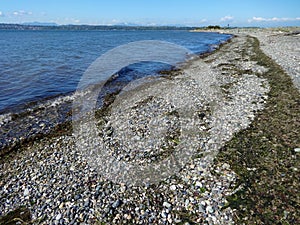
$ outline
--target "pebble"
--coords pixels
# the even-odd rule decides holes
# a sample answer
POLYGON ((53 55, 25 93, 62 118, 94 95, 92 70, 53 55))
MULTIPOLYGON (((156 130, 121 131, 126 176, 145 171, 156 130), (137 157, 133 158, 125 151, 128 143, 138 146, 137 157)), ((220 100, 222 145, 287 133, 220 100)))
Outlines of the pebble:
POLYGON ((112 206, 114 208, 116 208, 120 206, 121 204, 121 200, 118 199, 118 200, 113 203, 112 206))
POLYGON ((61 216, 63 215, 59 214, 54 218, 58 221, 63 217, 61 216))
POLYGON ((163 202, 163 206, 167 208, 171 208, 172 205, 171 204, 167 202, 163 202))
POLYGON ((85 208, 89 207, 90 204, 90 200, 88 199, 86 199, 84 203, 84 207, 87 207, 85 208))
POLYGON ((198 212, 205 213, 205 211, 202 205, 200 203, 199 208, 198 210, 200 211, 198 212))
POLYGON ((206 211, 210 213, 213 213, 215 211, 213 209, 210 205, 206 207, 206 211))
POLYGON ((202 187, 202 183, 199 181, 197 181, 195 185, 197 187, 202 187))
POLYGON ((170 190, 175 191, 176 189, 176 185, 171 185, 170 188, 170 190))
POLYGON ((164 210, 161 214, 161 215, 163 218, 167 218, 167 214, 164 210))
POLYGON ((29 196, 30 192, 28 188, 25 188, 24 191, 24 193, 23 193, 25 197, 29 196))

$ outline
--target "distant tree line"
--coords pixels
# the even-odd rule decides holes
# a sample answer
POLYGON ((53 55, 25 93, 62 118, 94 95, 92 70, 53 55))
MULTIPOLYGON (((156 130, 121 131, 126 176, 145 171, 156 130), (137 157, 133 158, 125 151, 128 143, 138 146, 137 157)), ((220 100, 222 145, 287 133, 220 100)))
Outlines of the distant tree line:
POLYGON ((117 25, 113 26, 101 25, 59 25, 55 26, 35 25, 13 24, 8 24, 0 23, 0 30, 76 30, 80 31, 97 30, 187 30, 196 29, 199 27, 187 27, 167 26, 129 26, 117 25))
POLYGON ((218 25, 210 25, 205 28, 209 29, 220 29, 222 28, 218 25))

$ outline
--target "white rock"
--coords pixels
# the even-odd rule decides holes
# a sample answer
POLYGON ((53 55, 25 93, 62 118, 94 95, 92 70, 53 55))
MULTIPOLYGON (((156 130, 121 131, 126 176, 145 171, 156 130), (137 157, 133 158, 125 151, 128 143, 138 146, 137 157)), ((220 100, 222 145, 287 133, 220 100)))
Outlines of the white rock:
POLYGON ((204 206, 206 206, 206 205, 205 201, 201 201, 200 204, 204 206))
POLYGON ((206 211, 210 213, 213 213, 214 211, 212 207, 211 206, 207 206, 206 211))
POLYGON ((58 221, 62 218, 62 215, 60 214, 58 214, 55 219, 58 221))
POLYGON ((179 219, 175 219, 174 222, 177 223, 181 223, 183 221, 179 219))
POLYGON ((30 192, 28 188, 25 188, 24 192, 24 196, 29 196, 30 192))
POLYGON ((204 213, 205 213, 205 210, 204 210, 202 205, 199 205, 199 212, 204 213))
POLYGON ((171 185, 170 188, 170 190, 175 191, 176 189, 176 185, 171 185))
POLYGON ((197 187, 202 187, 202 183, 199 181, 197 181, 195 185, 197 187))
POLYGON ((190 202, 189 203, 189 199, 186 199, 185 202, 185 207, 187 208, 190 202))
POLYGON ((167 213, 163 211, 161 214, 162 217, 165 218, 167 217, 167 213))
POLYGON ((170 208, 171 206, 171 204, 167 202, 163 202, 163 206, 167 208, 170 208))
POLYGON ((298 153, 300 152, 300 148, 295 148, 294 151, 298 153))

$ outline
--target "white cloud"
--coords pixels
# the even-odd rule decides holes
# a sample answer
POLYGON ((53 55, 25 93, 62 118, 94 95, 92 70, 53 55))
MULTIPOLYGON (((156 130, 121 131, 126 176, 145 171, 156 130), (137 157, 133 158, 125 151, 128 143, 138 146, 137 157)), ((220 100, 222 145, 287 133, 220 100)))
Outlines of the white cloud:
POLYGON ((61 21, 59 22, 58 20, 57 22, 59 25, 60 23, 61 22, 63 22, 60 24, 74 24, 77 23, 77 24, 81 22, 79 19, 66 17, 66 19, 65 17, 63 21, 61 21))
POLYGON ((3 16, 5 15, 1 12, 3 11, 0 11, 0 17, 3 16))
POLYGON ((151 22, 146 24, 148 26, 157 26, 157 23, 151 22))
POLYGON ((223 17, 219 20, 222 22, 228 22, 233 20, 234 18, 235 17, 229 15, 224 17, 223 17))
POLYGON ((295 21, 300 21, 300 17, 294 18, 280 18, 276 17, 270 18, 256 17, 251 18, 253 19, 248 19, 249 24, 250 23, 255 22, 280 22, 295 21))
POLYGON ((32 12, 28 12, 23 10, 18 10, 20 11, 14 11, 13 14, 15 16, 21 16, 28 15, 32 15, 32 12))
POLYGON ((207 19, 204 19, 200 20, 200 23, 206 23, 207 21, 207 19))

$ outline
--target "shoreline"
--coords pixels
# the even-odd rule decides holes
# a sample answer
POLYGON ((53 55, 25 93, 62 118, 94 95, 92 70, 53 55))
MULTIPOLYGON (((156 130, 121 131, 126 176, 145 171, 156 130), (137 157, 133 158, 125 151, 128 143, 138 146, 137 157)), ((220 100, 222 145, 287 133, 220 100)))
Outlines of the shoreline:
MULTIPOLYGON (((13 108, 7 113, 3 113, 3 120, 0 116, 0 125, 2 125, 4 129, 9 129, 13 126, 7 123, 15 120, 15 118, 21 118, 21 121, 17 120, 14 127, 21 127, 21 124, 28 124, 20 129, 19 133, 25 133, 19 136, 17 132, 15 136, 9 137, 4 135, 0 148, 0 155, 1 159, 12 152, 16 152, 24 145, 32 144, 35 141, 45 137, 55 137, 57 132, 62 133, 72 133, 71 126, 72 118, 70 118, 71 110, 71 102, 77 97, 73 97, 76 91, 64 94, 30 102, 24 104, 13 108), (48 123, 44 124, 33 124, 29 121, 22 121, 27 115, 31 116, 35 116, 40 120, 44 121, 49 119, 48 123), (57 118, 48 118, 47 114, 53 115, 57 109, 50 106, 59 107, 60 115, 58 116, 63 118, 61 122, 56 122, 57 118), (38 134, 27 135, 29 127, 36 126, 38 134), (3 139, 8 139, 11 141, 7 142, 3 139), (4 126, 8 124, 8 128, 4 126)), ((187 61, 182 62, 178 62, 178 68, 177 66, 168 70, 157 71, 157 75, 150 76, 159 79, 162 77, 166 77, 171 76, 195 60, 206 57, 212 54, 233 38, 233 36, 227 40, 220 43, 217 47, 199 54, 194 54, 196 55, 195 59, 187 59, 187 61)), ((103 101, 112 102, 115 95, 116 96, 126 83, 124 82, 111 89, 118 89, 115 91, 111 90, 107 90, 103 101)), ((112 77, 106 82, 105 86, 110 86, 116 80, 112 77)), ((101 111, 106 109, 98 109, 101 111)), ((105 107, 108 107, 107 103, 105 107)), ((91 88, 93 88, 92 84, 91 88)), ((95 85, 96 89, 97 85, 95 85)))
MULTIPOLYGON (((161 223, 165 221, 172 224, 176 222, 202 223, 207 222, 216 223, 222 221, 226 223, 233 223, 233 219, 247 223, 256 222, 258 218, 263 222, 271 219, 273 215, 261 216, 257 213, 251 214, 251 210, 262 210, 268 212, 269 208, 264 208, 254 202, 242 201, 246 194, 247 199, 257 198, 260 193, 247 193, 247 189, 257 180, 252 178, 254 166, 239 165, 240 159, 235 161, 231 159, 232 155, 239 155, 234 151, 251 149, 251 145, 243 145, 245 139, 255 147, 245 158, 251 160, 257 150, 262 149, 256 146, 255 142, 265 144, 264 138, 256 128, 268 122, 268 116, 272 118, 272 108, 276 103, 276 97, 282 90, 290 96, 288 101, 294 111, 283 119, 290 118, 291 128, 297 134, 295 125, 299 114, 295 100, 299 93, 292 88, 288 90, 282 85, 276 86, 276 79, 284 79, 287 84, 291 84, 286 74, 278 68, 274 62, 266 57, 259 50, 257 42, 254 38, 239 34, 231 42, 226 44, 203 59, 209 65, 213 72, 206 71, 210 75, 217 74, 218 78, 215 83, 209 83, 217 89, 210 92, 217 94, 217 99, 211 95, 198 93, 199 88, 205 88, 209 92, 209 86, 202 86, 197 81, 194 87, 186 81, 190 79, 198 80, 196 75, 202 67, 197 60, 190 62, 177 72, 176 76, 172 76, 173 72, 167 78, 163 78, 156 84, 148 83, 150 87, 167 87, 171 90, 179 90, 185 87, 194 88, 193 97, 186 102, 191 103, 198 98, 200 104, 207 96, 218 103, 208 104, 209 110, 205 112, 205 129, 209 129, 211 135, 224 136, 222 140, 215 140, 209 145, 209 139, 203 142, 207 151, 212 148, 221 149, 221 154, 218 154, 215 163, 205 156, 205 151, 197 153, 197 158, 193 160, 177 174, 177 178, 165 180, 166 184, 160 184, 156 186, 136 188, 129 186, 124 187, 108 182, 101 185, 100 190, 105 190, 108 183, 111 189, 121 193, 113 197, 111 191, 107 195, 110 199, 107 203, 93 197, 89 197, 89 193, 79 192, 87 198, 97 202, 86 205, 100 213, 99 222, 116 223, 123 220, 131 221, 147 209, 141 209, 135 213, 135 200, 137 205, 141 204, 153 209, 148 214, 156 213, 152 223, 161 223), (234 112, 245 111, 248 118, 238 119, 225 112, 226 107, 221 100, 230 104, 234 112), (239 96, 256 99, 256 103, 252 105, 246 104, 237 109, 233 99, 244 102, 239 96), (98 211, 98 203, 104 207, 109 206, 113 209, 112 213, 102 214, 103 210, 98 211), (264 94, 256 98, 251 92, 268 93, 268 85, 266 81, 270 82, 270 91, 267 98, 264 94), (218 120, 212 116, 215 112, 224 119, 218 120), (218 127, 218 121, 226 124, 225 129, 218 127), (142 197, 145 193, 151 203, 146 203, 142 197), (272 78, 272 71, 279 71, 279 75, 272 78), (178 201, 169 201, 172 195, 177 197, 178 201), (132 207, 129 203, 129 199, 135 199, 132 207), (180 195, 181 191, 187 191, 187 196, 180 195), (254 134, 247 134, 251 129, 255 130, 254 134), (193 198, 192 202, 185 203, 188 198, 193 198), (244 182, 246 178, 250 178, 250 182, 244 182), (244 205, 247 211, 241 210, 244 205), (249 87, 249 92, 240 92, 248 89, 249 87), (215 124, 212 128, 208 123, 215 124), (252 63, 259 61, 259 65, 252 63), (213 195, 214 191, 217 191, 217 195, 213 195), (228 124, 228 115, 231 120, 228 124), (269 68, 269 72, 263 68, 269 68), (240 128, 239 122, 243 122, 240 128), (179 83, 180 89, 176 88, 179 83), (256 88, 261 85, 261 89, 256 88), (222 184, 220 188, 218 182, 222 184), (247 216, 247 221, 243 218, 247 216), (233 139, 229 138, 233 135, 233 139)), ((28 149, 14 157, 15 164, 22 161, 28 162, 33 158, 48 165, 44 160, 45 157, 51 159, 53 153, 57 154, 68 162, 73 163, 74 158, 79 161, 73 165, 79 171, 86 171, 80 163, 86 164, 83 159, 72 154, 64 156, 65 151, 72 151, 71 136, 60 136, 42 140, 23 148, 28 149), (51 143, 54 147, 47 146, 51 143)), ((54 214, 47 218, 43 218, 43 212, 34 204, 28 207, 34 211, 35 223, 41 223, 66 217, 65 210, 72 207, 65 203, 59 210, 49 210, 54 214)), ((297 206, 286 203, 285 207, 289 210, 286 221, 297 221, 297 211, 293 211, 297 206)), ((13 162, 1 162, 1 169, 6 168, 10 170, 1 175, 9 183, 9 171, 21 173, 12 168, 13 162)), ((291 154, 298 141, 296 136, 292 136, 292 141, 288 147, 292 162, 297 163, 291 154)), ((102 177, 96 176, 95 185, 89 186, 92 195, 96 193, 97 185, 104 181, 102 177)), ((286 140, 270 140, 280 147, 270 147, 284 152, 280 144, 286 140)), ((20 196, 24 195, 22 202, 27 204, 25 189, 19 188, 20 196)), ((280 128, 284 120, 275 118, 274 123, 275 127, 280 128)), ((71 172, 58 163, 63 175, 71 172)), ((79 206, 87 204, 80 198, 74 202, 79 206)), ((117 101, 110 110, 120 107, 122 101, 117 101)), ((296 173, 293 172, 288 181, 292 182, 296 173)), ((84 182, 71 171, 79 183, 84 182)), ((280 115, 285 112, 279 108, 276 115, 280 115)), ((88 214, 90 219, 97 216, 88 214)), ((76 220, 81 220, 81 212, 76 220)), ((36 195, 28 197, 35 200, 36 195)), ((285 187, 285 184, 277 184, 281 187, 285 187)), ((270 135, 275 131, 270 128, 270 135)), ((276 213, 273 217, 282 216, 276 213)), ((137 105, 143 109, 143 104, 137 105)), ((35 184, 29 190, 30 194, 35 184)), ((261 150, 268 150, 268 146, 261 150)), ((297 199, 293 199, 294 203, 297 203, 297 199)), ((145 216, 148 223, 149 216, 145 216)), ((52 209, 48 204, 46 208, 52 209)), ((28 165, 24 164, 27 171, 28 165)), ((278 211, 283 210, 278 206, 278 211)), ((162 94, 170 94, 170 91, 162 94)), ((269 156, 267 160, 273 160, 269 156)), ((263 171, 258 170, 264 176, 263 171)), ((89 176, 95 176, 89 172, 89 176)), ((57 201, 53 204, 58 206, 57 201)), ((153 94, 149 88, 148 92, 153 94)), ((41 200, 43 206, 45 201, 41 200)), ((288 169, 285 174, 289 174, 288 169)), ((267 187, 272 189, 272 185, 267 187)), ((293 188, 297 190, 297 185, 293 188)))

